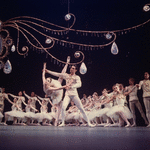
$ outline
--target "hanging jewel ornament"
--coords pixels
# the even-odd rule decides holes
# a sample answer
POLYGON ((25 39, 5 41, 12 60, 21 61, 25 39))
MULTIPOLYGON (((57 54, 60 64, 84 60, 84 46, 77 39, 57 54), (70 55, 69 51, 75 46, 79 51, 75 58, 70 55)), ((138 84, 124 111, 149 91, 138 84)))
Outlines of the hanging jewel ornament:
POLYGON ((9 60, 8 59, 4 66, 3 70, 5 74, 7 74, 11 73, 12 69, 12 68, 11 64, 9 60))
POLYGON ((147 5, 146 4, 143 8, 144 11, 146 12, 150 11, 150 7, 147 5))
POLYGON ((47 38, 45 41, 46 44, 49 44, 53 41, 49 38, 47 38))
POLYGON ((12 45, 11 50, 13 52, 15 52, 15 45, 12 45))
POLYGON ((111 49, 111 53, 115 55, 117 55, 119 51, 117 46, 115 42, 113 42, 111 49))
POLYGON ((85 74, 87 72, 87 68, 84 62, 83 61, 80 67, 80 72, 81 74, 85 74))
POLYGON ((65 16, 65 20, 68 21, 71 19, 71 15, 70 14, 66 14, 65 16))
POLYGON ((30 50, 29 49, 27 46, 23 46, 22 49, 23 52, 30 50))
POLYGON ((108 32, 105 36, 107 40, 110 40, 112 37, 113 36, 109 33, 108 32))
POLYGON ((75 52, 74 55, 75 58, 79 58, 80 57, 80 53, 79 52, 75 52))

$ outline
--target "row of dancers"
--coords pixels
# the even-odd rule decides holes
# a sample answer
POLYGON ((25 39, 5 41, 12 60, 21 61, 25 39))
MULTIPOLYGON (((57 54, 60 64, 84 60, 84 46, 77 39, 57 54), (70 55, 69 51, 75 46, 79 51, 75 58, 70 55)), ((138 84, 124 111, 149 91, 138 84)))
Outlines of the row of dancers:
MULTIPOLYGON (((24 96, 22 96, 22 92, 19 92, 17 96, 11 94, 2 92, 0 98, 0 110, 3 111, 4 104, 2 104, 5 98, 12 104, 12 111, 5 112, 5 118, 4 125, 6 125, 8 120, 13 120, 13 124, 17 124, 17 121, 24 125, 30 125, 36 122, 36 125, 40 125, 42 121, 42 125, 46 125, 63 126, 67 123, 67 125, 74 125, 87 126, 94 127, 95 125, 100 126, 124 126, 125 122, 125 127, 136 126, 135 105, 141 114, 141 115, 144 120, 147 127, 150 127, 150 86, 149 73, 145 72, 143 80, 138 84, 134 85, 134 79, 132 78, 129 79, 129 86, 123 88, 122 84, 115 84, 113 87, 113 92, 109 92, 106 88, 102 91, 102 95, 100 97, 96 92, 91 96, 93 97, 89 96, 80 100, 77 90, 82 85, 80 77, 76 75, 77 67, 72 65, 70 69, 70 74, 66 74, 67 67, 70 60, 68 56, 66 64, 61 73, 54 72, 46 69, 46 64, 45 62, 42 70, 43 90, 45 93, 45 99, 34 95, 34 92, 29 97, 24 90, 24 95, 28 98, 28 102, 26 104, 24 96), (137 96, 137 92, 142 86, 143 92, 143 100, 146 111, 146 117, 141 105, 137 96), (58 81, 50 77, 46 78, 45 77, 46 72, 54 76, 58 77, 58 81), (41 106, 40 113, 36 108, 35 103, 37 100, 41 106), (51 112, 48 113, 48 102, 52 105, 51 112), (129 94, 129 102, 130 110, 128 107, 126 97, 129 94), (62 79, 66 80, 66 85, 62 86, 62 79), (25 112, 22 111, 22 102, 25 106, 25 112), (71 101, 71 105, 68 110, 66 110, 67 106, 71 101), (13 103, 9 98, 10 95, 14 98, 13 103), (63 95, 63 89, 66 89, 63 101, 63 95), (133 125, 128 121, 133 118, 133 125), (50 98, 52 101, 51 103, 50 98)), ((0 116, 4 117, 1 112, 0 116)))

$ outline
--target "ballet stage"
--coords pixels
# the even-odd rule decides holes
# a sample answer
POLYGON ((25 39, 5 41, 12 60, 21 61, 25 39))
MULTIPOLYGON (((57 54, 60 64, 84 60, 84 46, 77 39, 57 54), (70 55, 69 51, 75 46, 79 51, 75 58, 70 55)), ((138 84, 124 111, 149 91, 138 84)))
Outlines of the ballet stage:
POLYGON ((51 150, 51 149, 55 150, 59 149, 60 150, 72 150, 76 149, 81 150, 104 150, 142 150, 150 150, 150 128, 142 127, 127 128, 121 127, 123 128, 115 127, 96 127, 92 128, 88 127, 65 127, 43 126, 12 126, 8 125, 10 126, 0 126, 0 150, 51 150))

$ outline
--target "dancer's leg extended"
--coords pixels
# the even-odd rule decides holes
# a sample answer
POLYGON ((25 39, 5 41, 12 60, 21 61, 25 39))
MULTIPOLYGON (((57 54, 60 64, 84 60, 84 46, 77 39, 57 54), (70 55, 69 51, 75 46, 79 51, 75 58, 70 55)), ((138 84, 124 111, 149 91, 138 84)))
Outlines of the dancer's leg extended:
MULTIPOLYGON (((70 61, 70 56, 68 56, 67 59, 66 65, 64 67, 61 73, 66 73, 68 65, 68 64, 70 61)), ((62 84, 63 79, 60 77, 59 76, 58 81, 62 84)))

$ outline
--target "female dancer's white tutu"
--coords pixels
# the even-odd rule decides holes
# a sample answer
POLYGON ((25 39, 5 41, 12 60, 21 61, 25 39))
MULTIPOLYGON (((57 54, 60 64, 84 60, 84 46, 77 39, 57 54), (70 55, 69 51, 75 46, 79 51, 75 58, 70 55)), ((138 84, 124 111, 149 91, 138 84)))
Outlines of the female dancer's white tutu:
POLYGON ((46 112, 40 112, 42 113, 37 113, 35 116, 36 119, 40 122, 42 122, 43 119, 46 119, 50 121, 54 118, 48 113, 46 112))
POLYGON ((114 106, 106 113, 107 116, 112 117, 117 114, 117 112, 121 111, 122 112, 123 112, 128 119, 131 119, 133 116, 128 107, 127 106, 123 106, 118 105, 114 106))

